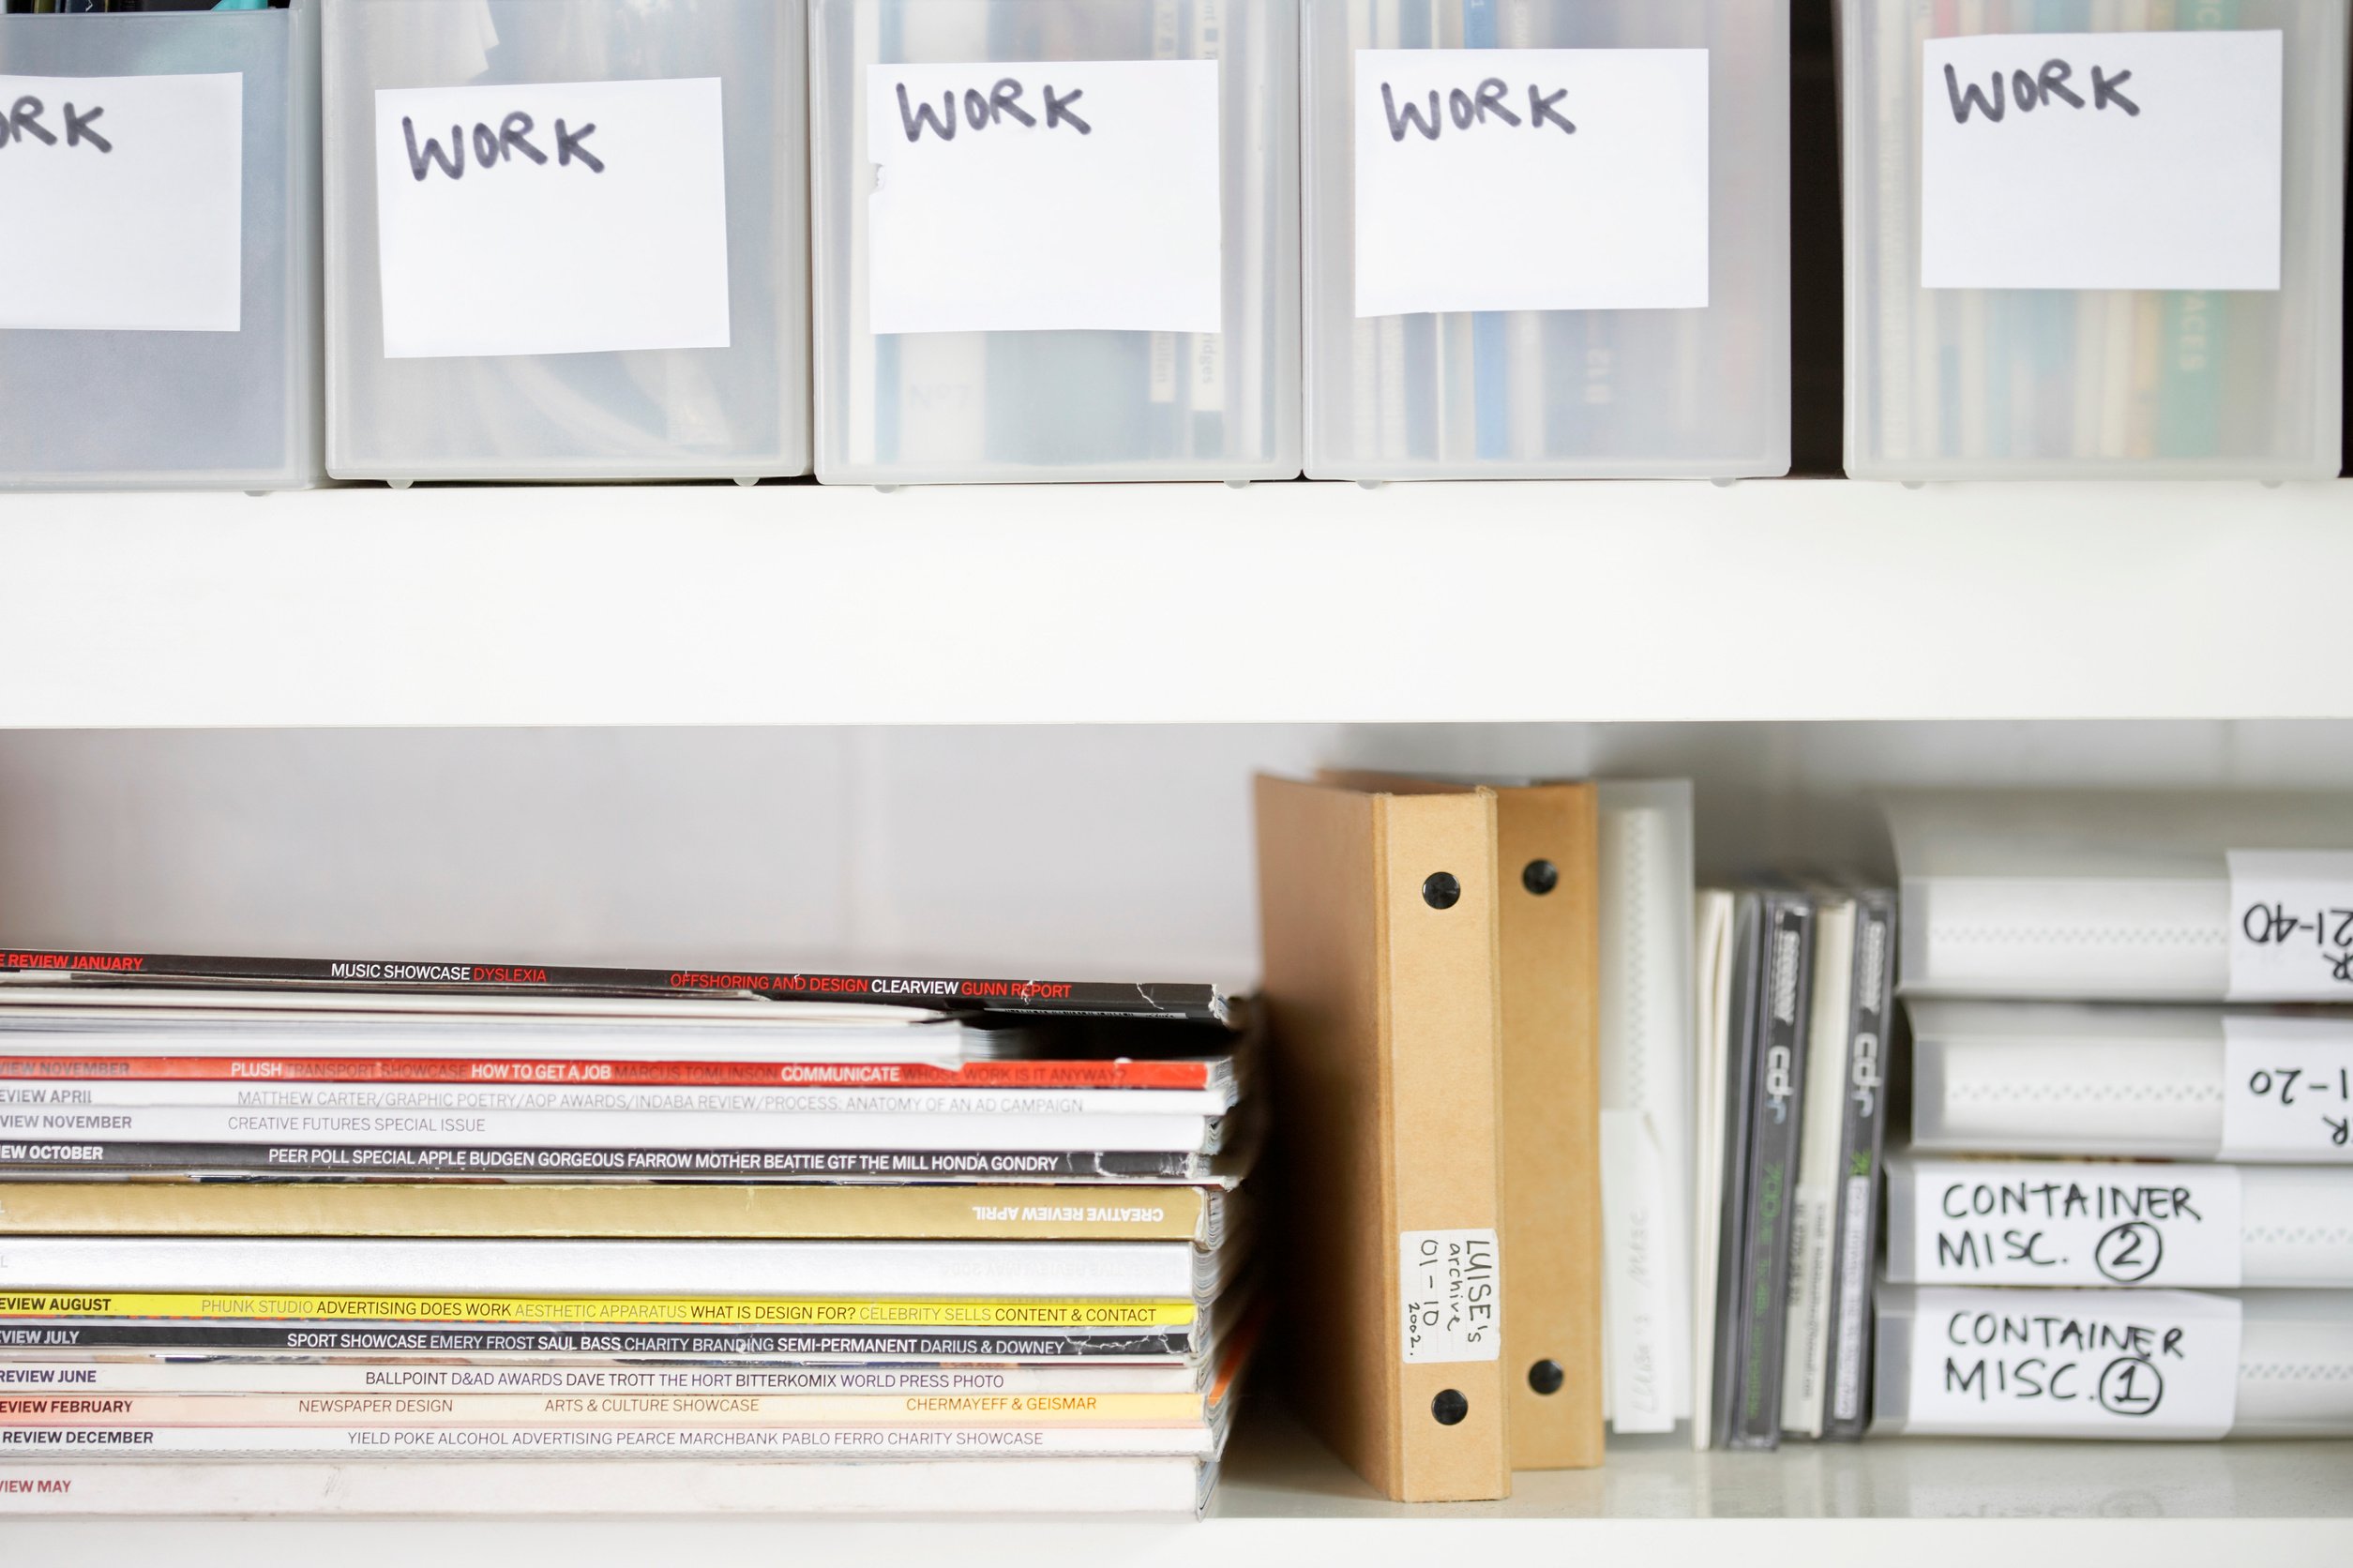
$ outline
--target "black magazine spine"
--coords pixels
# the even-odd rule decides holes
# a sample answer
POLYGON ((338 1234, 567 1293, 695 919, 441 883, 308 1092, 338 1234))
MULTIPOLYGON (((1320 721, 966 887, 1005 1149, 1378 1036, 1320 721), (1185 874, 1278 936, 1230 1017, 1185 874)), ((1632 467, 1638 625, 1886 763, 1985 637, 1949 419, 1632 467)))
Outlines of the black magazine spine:
POLYGON ((439 993, 746 996, 783 1001, 924 1007, 941 1011, 1027 1014, 1228 1022, 1230 1010, 1219 988, 1210 985, 955 977, 926 977, 802 972, 638 968, 399 960, 271 958, 17 948, 0 944, 0 972, 43 982, 124 984, 178 982, 439 993))
POLYGON ((1878 891, 1858 895, 1852 991, 1853 1023, 1848 1056, 1848 1075, 1842 1122, 1839 1188, 1835 1210, 1830 1334, 1827 1337, 1822 1436, 1825 1440, 1859 1441, 1868 1425, 1873 1293, 1886 1115, 1885 1065, 1892 1012, 1897 912, 1893 894, 1878 891))
POLYGON ((1694 1417, 1709 1420, 1712 1444, 1722 1448, 1729 1441, 1735 1411, 1738 1323, 1745 1216, 1746 1162, 1750 1125, 1750 1080, 1757 1047, 1756 1022, 1763 979, 1764 937, 1761 900, 1755 893, 1740 893, 1736 908, 1730 1022, 1724 1066, 1726 1081, 1716 1280, 1712 1409, 1694 1417))
POLYGON ((1775 893, 1765 897, 1764 978, 1755 1026, 1759 1047, 1751 1072, 1751 1116, 1740 1287, 1737 1387, 1728 1447, 1768 1450, 1778 1446, 1790 1263, 1788 1234, 1792 1179, 1800 1145, 1803 1090, 1804 1039, 1809 1017, 1813 905, 1802 896, 1775 893))
POLYGON ((441 1145, 272 1145, 260 1143, 0 1140, 0 1174, 37 1171, 66 1176, 138 1170, 237 1175, 326 1175, 412 1178, 425 1176, 575 1181, 596 1179, 829 1182, 977 1180, 1080 1181, 1110 1179, 1199 1182, 1215 1174, 1210 1155, 1157 1152, 845 1151, 619 1149, 596 1147, 485 1147, 441 1145))

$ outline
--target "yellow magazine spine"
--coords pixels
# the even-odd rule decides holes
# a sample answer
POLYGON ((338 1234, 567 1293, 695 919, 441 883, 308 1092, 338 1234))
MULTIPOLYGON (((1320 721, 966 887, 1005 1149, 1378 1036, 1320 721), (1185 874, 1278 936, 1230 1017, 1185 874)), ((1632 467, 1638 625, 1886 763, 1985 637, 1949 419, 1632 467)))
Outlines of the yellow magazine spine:
POLYGON ((1196 1320, 1196 1304, 1178 1300, 847 1299, 474 1296, 383 1294, 237 1293, 182 1291, 0 1292, 0 1319, 123 1319, 257 1321, 293 1319, 335 1321, 702 1326, 985 1327, 1021 1329, 1124 1329, 1188 1327, 1196 1320))
POLYGON ((1177 1185, 1102 1191, 1068 1186, 697 1184, 258 1184, 150 1181, 119 1183, 0 1183, 0 1234, 724 1239, 1177 1240, 1206 1242, 1211 1198, 1200 1188, 1177 1185))

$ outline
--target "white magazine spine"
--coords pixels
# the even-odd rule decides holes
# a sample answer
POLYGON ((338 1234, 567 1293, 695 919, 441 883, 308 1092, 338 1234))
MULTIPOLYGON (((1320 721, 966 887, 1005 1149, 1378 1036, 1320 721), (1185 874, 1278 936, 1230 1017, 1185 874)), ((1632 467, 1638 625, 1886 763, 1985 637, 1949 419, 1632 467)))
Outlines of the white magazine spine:
POLYGON ((524 1148, 868 1150, 1010 1152, 1073 1149, 1109 1152, 1184 1153, 1211 1151, 1218 1140, 1213 1119, 1197 1116, 1092 1114, 1065 1115, 745 1114, 716 1111, 482 1111, 243 1108, 225 1107, 0 1109, 0 1140, 102 1140, 117 1144, 379 1145, 524 1148))
POLYGON ((720 1114, 922 1119, 939 1117, 1217 1117, 1231 1108, 1227 1094, 1209 1090, 962 1089, 888 1085, 870 1088, 725 1087, 582 1084, 540 1087, 528 1084, 180 1079, 49 1079, 32 1081, 0 1078, 0 1115, 123 1108, 190 1110, 221 1108, 260 1114, 328 1114, 356 1112, 490 1112, 581 1115, 720 1114))
POLYGON ((1200 1285, 1202 1257, 1187 1243, 469 1241, 380 1240, 361 1248, 333 1240, 23 1237, 0 1246, 0 1288, 45 1291, 168 1291, 446 1293, 541 1295, 864 1298, 962 1296, 1193 1299, 1200 1285))
POLYGON ((316 1362, 289 1359, 191 1359, 177 1357, 38 1362, 0 1359, 0 1396, 37 1395, 277 1395, 476 1394, 851 1395, 932 1394, 1185 1394, 1200 1391, 1210 1364, 1083 1364, 1067 1365, 811 1365, 760 1367, 629 1365, 466 1364, 391 1364, 379 1361, 316 1362))
POLYGON ((925 1441, 934 1433, 994 1429, 1170 1428, 1210 1419, 1200 1395, 1015 1394, 805 1394, 379 1391, 354 1394, 0 1394, 0 1450, 26 1428, 53 1431, 200 1428, 313 1429, 494 1429, 746 1431, 762 1430, 864 1434, 913 1432, 925 1441))
POLYGON ((1109 1455, 1213 1456, 1215 1438, 1211 1427, 1199 1423, 1181 1426, 1107 1428, 984 1425, 944 1428, 891 1427, 716 1428, 690 1425, 638 1427, 176 1426, 64 1427, 0 1426, 0 1475, 13 1460, 39 1458, 242 1455, 282 1458, 368 1457, 398 1462, 409 1456, 520 1460, 588 1455, 623 1459, 732 1457, 777 1462, 801 1460, 1109 1455))
POLYGON ((813 1462, 788 1465, 724 1460, 546 1460, 522 1469, 459 1461, 262 1463, 217 1460, 184 1463, 56 1463, 0 1458, 0 1515, 573 1515, 1012 1514, 1184 1514, 1198 1512, 1214 1468, 1187 1457, 922 1460, 895 1464, 813 1462))

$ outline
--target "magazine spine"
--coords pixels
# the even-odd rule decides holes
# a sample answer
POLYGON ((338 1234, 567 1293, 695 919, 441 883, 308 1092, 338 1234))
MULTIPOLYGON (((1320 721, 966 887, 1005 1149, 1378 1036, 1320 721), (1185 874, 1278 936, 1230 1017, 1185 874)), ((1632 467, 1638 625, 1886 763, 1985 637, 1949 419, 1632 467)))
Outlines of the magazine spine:
POLYGON ((359 1395, 437 1394, 467 1398, 516 1395, 837 1395, 843 1396, 1094 1394, 1186 1395, 1198 1401, 1203 1386, 1203 1369, 1179 1364, 951 1365, 728 1366, 562 1363, 398 1365, 379 1362, 225 1356, 203 1360, 170 1355, 136 1360, 117 1356, 82 1360, 0 1360, 0 1394, 22 1396, 113 1395, 220 1397, 249 1395, 359 1395))
POLYGON ((1191 1325, 1199 1315, 1193 1300, 1173 1297, 1029 1298, 1003 1297, 917 1298, 897 1295, 707 1297, 505 1292, 475 1296, 415 1291, 131 1289, 95 1289, 0 1291, 0 1323, 116 1319, 181 1323, 266 1322, 523 1328, 531 1327, 708 1330, 764 1327, 781 1330, 914 1330, 1082 1331, 1100 1327, 1134 1330, 1191 1325))
POLYGON ((1111 1193, 1031 1185, 652 1183, 270 1182, 237 1180, 195 1183, 33 1180, 0 1184, 0 1235, 612 1239, 1118 1241, 1185 1240, 1203 1247, 1218 1245, 1240 1212, 1217 1190, 1173 1184, 1125 1185, 1111 1193))
POLYGON ((1199 1425, 1209 1415, 1199 1394, 1040 1393, 834 1394, 572 1392, 487 1393, 378 1390, 337 1394, 241 1392, 199 1394, 94 1393, 0 1393, 0 1428, 35 1426, 62 1428, 444 1426, 663 1427, 677 1425, 721 1430, 771 1427, 933 1428, 987 1425, 1051 1427, 1199 1425))
POLYGON ((361 1455, 397 1462, 409 1455, 527 1458, 585 1454, 618 1457, 726 1456, 789 1462, 803 1458, 897 1458, 1087 1455, 1209 1455, 1212 1430, 1197 1422, 1190 1425, 1094 1427, 1008 1426, 958 1427, 713 1427, 705 1425, 434 1427, 430 1426, 0 1426, 0 1455, 123 1456, 235 1455, 259 1456, 361 1455))
POLYGON ((468 1326, 60 1319, 0 1324, 0 1350, 130 1349, 229 1353, 268 1352, 439 1358, 474 1355, 682 1357, 702 1360, 922 1360, 965 1361, 1187 1358, 1203 1343, 1194 1328, 1160 1328, 1134 1331, 1006 1333, 928 1330, 892 1334, 863 1330, 741 1330, 729 1327, 677 1329, 468 1326))
POLYGON ((373 1143, 415 1136, 430 1144, 453 1147, 623 1148, 694 1152, 716 1148, 820 1152, 836 1148, 1009 1153, 1061 1146, 1133 1153, 1214 1153, 1222 1140, 1222 1123, 1199 1115, 1027 1112, 940 1113, 452 1108, 79 1105, 31 1111, 0 1109, 0 1139, 104 1138, 128 1143, 373 1143))
POLYGON ((92 1140, 85 1138, 63 1141, 0 1141, 0 1168, 96 1174, 115 1171, 190 1173, 495 1176, 575 1181, 588 1178, 747 1180, 1207 1181, 1214 1175, 1212 1159, 1198 1153, 1169 1152, 941 1150, 655 1149, 569 1146, 531 1147, 429 1144, 281 1145, 258 1143, 92 1140))
POLYGON ((665 1062, 615 1059, 540 1060, 501 1058, 315 1058, 235 1055, 150 1056, 39 1055, 0 1054, 0 1080, 85 1082, 224 1081, 257 1087, 284 1083, 450 1083, 482 1087, 850 1089, 871 1093, 910 1090, 1205 1091, 1219 1085, 1218 1064, 1205 1061, 981 1061, 948 1066, 929 1063, 665 1062))
POLYGON ((882 975, 847 973, 391 960, 369 958, 305 959, 0 948, 0 969, 54 982, 188 981, 376 990, 531 992, 677 996, 744 995, 778 1000, 922 1007, 937 1010, 1228 1021, 1229 1006, 1217 988, 1208 985, 882 975))
POLYGON ((616 1460, 555 1457, 534 1463, 524 1485, 509 1469, 430 1457, 398 1465, 361 1461, 282 1463, 228 1458, 127 1466, 113 1462, 0 1461, 0 1513, 32 1515, 370 1515, 383 1516, 1014 1514, 1022 1513, 1199 1513, 1216 1466, 1175 1456, 1068 1458, 1009 1466, 997 1458, 920 1459, 884 1466, 862 1461, 755 1465, 715 1459, 616 1460))

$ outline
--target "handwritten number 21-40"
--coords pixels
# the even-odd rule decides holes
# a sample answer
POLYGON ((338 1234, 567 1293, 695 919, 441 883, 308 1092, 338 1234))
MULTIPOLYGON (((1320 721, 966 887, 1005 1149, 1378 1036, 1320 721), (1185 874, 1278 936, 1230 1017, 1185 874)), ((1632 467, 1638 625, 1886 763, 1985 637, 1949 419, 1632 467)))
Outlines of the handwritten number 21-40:
POLYGON ((2315 910, 2308 916, 2291 912, 2284 903, 2257 903, 2248 906, 2241 918, 2241 929, 2248 941, 2258 945, 2283 944, 2309 930, 2316 946, 2353 946, 2353 908, 2324 908, 2315 910))

